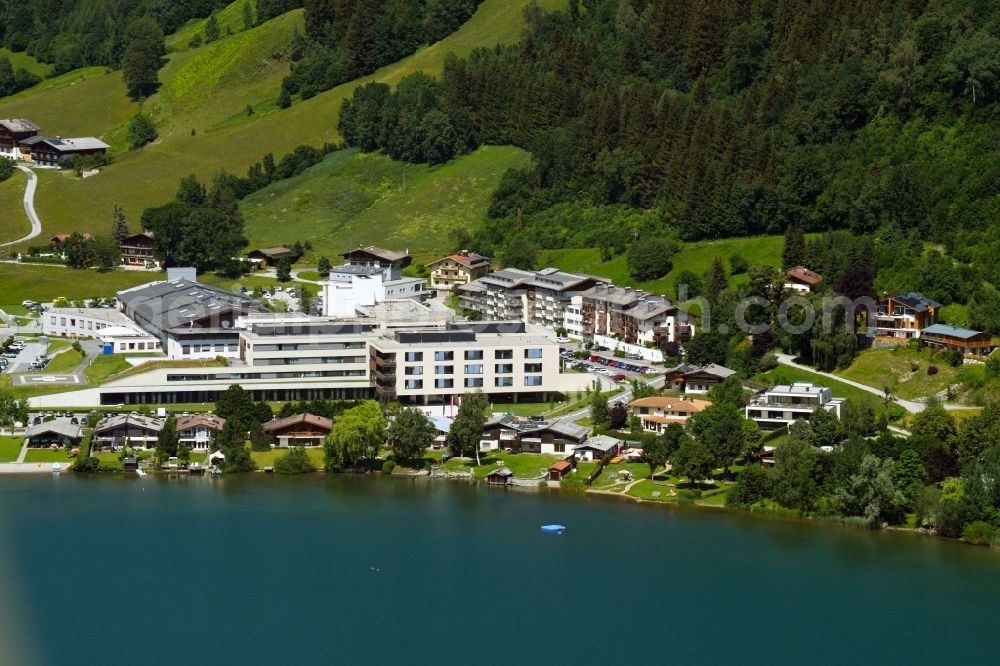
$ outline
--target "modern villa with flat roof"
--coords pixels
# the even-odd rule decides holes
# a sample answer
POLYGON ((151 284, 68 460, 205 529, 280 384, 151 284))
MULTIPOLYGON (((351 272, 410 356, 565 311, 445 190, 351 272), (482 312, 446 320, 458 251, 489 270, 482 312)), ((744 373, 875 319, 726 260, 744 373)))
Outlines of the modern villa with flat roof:
POLYGON ((771 430, 789 426, 797 420, 809 420, 816 410, 821 409, 834 413, 838 419, 842 418, 842 408, 845 400, 841 398, 833 398, 831 389, 806 382, 797 382, 793 384, 778 385, 757 395, 745 409, 746 418, 754 420, 762 430, 771 430))

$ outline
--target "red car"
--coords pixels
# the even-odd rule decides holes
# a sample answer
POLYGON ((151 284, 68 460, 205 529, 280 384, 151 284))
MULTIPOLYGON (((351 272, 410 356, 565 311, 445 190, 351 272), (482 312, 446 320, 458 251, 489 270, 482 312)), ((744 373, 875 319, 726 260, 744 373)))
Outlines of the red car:
POLYGON ((624 374, 618 373, 620 374, 616 374, 610 375, 610 379, 614 380, 615 381, 623 381, 627 378, 624 374))

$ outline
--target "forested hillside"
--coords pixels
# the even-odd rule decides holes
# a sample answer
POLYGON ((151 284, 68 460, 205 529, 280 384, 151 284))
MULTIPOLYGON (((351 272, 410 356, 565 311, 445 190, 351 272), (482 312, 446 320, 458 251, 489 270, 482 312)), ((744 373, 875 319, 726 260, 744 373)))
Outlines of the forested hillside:
POLYGON ((521 145, 535 156, 533 168, 509 172, 495 195, 489 218, 473 234, 477 250, 501 257, 508 246, 537 244, 544 248, 599 246, 606 258, 651 243, 670 251, 678 240, 781 233, 791 225, 812 231, 846 229, 862 240, 863 254, 827 267, 837 280, 854 262, 878 275, 880 285, 925 289, 947 300, 973 301, 996 298, 988 283, 1000 284, 997 233, 986 227, 998 220, 1000 49, 1000 4, 982 1, 903 2, 774 0, 573 0, 561 12, 526 11, 527 30, 520 44, 474 51, 467 59, 450 59, 438 84, 414 77, 393 91, 376 83, 358 90, 342 111, 341 131, 350 144, 410 159, 436 161, 483 143, 521 145), (927 241, 939 243, 937 254, 925 255, 927 241), (429 124, 437 130, 432 138, 420 134, 429 124))
POLYGON ((25 51, 41 61, 54 64, 56 74, 89 65, 119 67, 125 50, 127 26, 137 18, 145 15, 153 18, 163 33, 171 33, 192 17, 205 17, 228 4, 230 0, 131 0, 126 2, 106 0, 0 0, 0 38, 4 46, 14 51, 25 51))

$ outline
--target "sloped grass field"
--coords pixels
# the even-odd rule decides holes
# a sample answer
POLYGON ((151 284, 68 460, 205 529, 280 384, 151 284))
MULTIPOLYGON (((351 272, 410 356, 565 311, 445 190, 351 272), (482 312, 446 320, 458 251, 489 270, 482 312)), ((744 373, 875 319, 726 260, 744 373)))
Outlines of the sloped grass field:
POLYGON ((849 367, 834 374, 877 388, 891 386, 895 395, 910 400, 926 397, 945 390, 951 385, 958 382, 957 372, 943 355, 934 354, 931 350, 920 351, 906 346, 893 349, 877 349, 867 350, 858 355, 849 367), (933 366, 937 369, 935 374, 928 374, 929 366, 933 366))
MULTIPOLYGON (((0 184, 0 242, 8 242, 27 235, 31 228, 30 223, 23 209, 23 196, 27 181, 27 176, 18 169, 10 178, 0 184)), ((0 258, 6 258, 1 251, 0 258)))
MULTIPOLYGON (((252 9, 255 4, 254 0, 236 0, 217 12, 216 18, 221 34, 237 33, 244 30, 243 13, 243 7, 249 5, 252 9)), ((166 37, 166 42, 168 50, 182 51, 187 50, 192 39, 197 35, 204 37, 204 31, 209 19, 192 19, 179 28, 176 32, 166 37)))
POLYGON ((236 115, 247 117, 247 108, 269 103, 273 105, 281 82, 291 69, 285 55, 292 32, 304 29, 303 12, 299 10, 287 13, 258 27, 243 31, 203 46, 173 55, 160 74, 163 86, 149 101, 147 108, 161 127, 161 137, 166 139, 173 131, 190 138, 190 131, 203 132, 210 127, 236 115))
MULTIPOLYGON (((143 209, 170 201, 182 177, 192 173, 207 181, 221 169, 242 173, 268 151, 279 157, 302 143, 318 146, 338 140, 337 125, 341 102, 358 86, 373 80, 393 84, 417 70, 439 75, 447 54, 467 55, 475 48, 516 41, 523 27, 522 11, 531 0, 485 0, 470 20, 448 37, 368 76, 340 86, 285 110, 237 115, 217 131, 190 133, 190 125, 177 118, 161 118, 164 125, 178 130, 164 135, 158 142, 137 151, 116 153, 115 163, 95 177, 84 179, 47 177, 40 182, 37 207, 47 234, 69 232, 79 227, 96 234, 108 231, 112 222, 112 204, 121 204, 134 227, 143 209)), ((119 71, 81 80, 72 71, 59 87, 22 93, 21 99, 0 101, 0 117, 29 117, 61 134, 95 134, 119 147, 123 144, 124 126, 139 107, 126 98, 119 71)), ((207 46, 177 55, 177 70, 182 69, 181 55, 197 60, 194 55, 205 48, 229 51, 224 42, 241 40, 245 37, 240 32, 207 46)), ((165 91, 171 91, 173 69, 169 65, 161 75, 165 91)), ((538 3, 545 9, 564 9, 564 0, 544 0, 538 3)), ((266 31, 271 23, 290 20, 285 15, 254 29, 266 31)), ((209 106, 218 102, 219 93, 207 98, 209 106)), ((194 115, 206 105, 187 107, 194 115)), ((231 113, 227 103, 219 102, 224 113, 231 113)), ((278 97, 277 84, 268 97, 278 97)), ((163 103, 164 115, 173 112, 163 103)))
POLYGON ((312 242, 314 253, 331 257, 361 243, 411 250, 419 261, 430 260, 449 250, 449 231, 482 218, 488 205, 491 193, 506 169, 526 166, 531 158, 519 148, 484 146, 473 153, 436 167, 398 162, 381 155, 360 153, 352 149, 334 153, 298 177, 276 183, 244 200, 242 208, 247 221, 246 231, 253 247, 284 245, 307 239, 312 242))
POLYGON ((98 67, 88 67, 46 80, 33 88, 0 100, 0 118, 27 118, 41 127, 41 134, 52 136, 96 136, 109 143, 115 151, 125 149, 125 128, 130 117, 140 108, 127 97, 121 73, 98 67))

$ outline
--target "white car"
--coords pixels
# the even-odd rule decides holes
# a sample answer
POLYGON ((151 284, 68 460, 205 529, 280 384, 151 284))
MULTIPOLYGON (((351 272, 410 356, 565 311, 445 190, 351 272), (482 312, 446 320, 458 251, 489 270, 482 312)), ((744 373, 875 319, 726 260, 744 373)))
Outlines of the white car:
POLYGON ((557 340, 558 343, 569 343, 572 341, 567 337, 558 337, 557 340))

